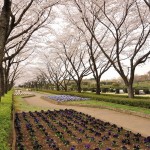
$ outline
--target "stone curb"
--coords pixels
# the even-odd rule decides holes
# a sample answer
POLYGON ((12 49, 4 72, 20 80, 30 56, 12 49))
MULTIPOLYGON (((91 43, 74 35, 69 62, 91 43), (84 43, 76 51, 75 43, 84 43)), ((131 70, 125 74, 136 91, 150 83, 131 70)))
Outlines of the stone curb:
POLYGON ((20 96, 23 98, 34 97, 36 95, 22 95, 24 96, 20 96))

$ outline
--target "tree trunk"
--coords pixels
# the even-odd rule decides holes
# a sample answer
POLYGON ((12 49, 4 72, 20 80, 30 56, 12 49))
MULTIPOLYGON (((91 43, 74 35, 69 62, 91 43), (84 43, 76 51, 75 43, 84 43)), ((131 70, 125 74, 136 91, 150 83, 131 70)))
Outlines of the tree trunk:
POLYGON ((100 95, 100 80, 98 78, 96 81, 96 94, 99 95, 100 95))
POLYGON ((0 65, 0 101, 1 103, 2 90, 2 77, 1 73, 2 71, 2 67, 0 65))
MULTIPOLYGON (((4 77, 3 68, 1 64, 0 65, 0 97, 3 96, 4 96, 4 92, 5 94, 4 89, 4 77)), ((1 98, 0 98, 0 102, 1 102, 1 98)))
POLYGON ((6 34, 3 28, 4 25, 2 20, 2 16, 0 16, 0 103, 1 101, 1 97, 3 94, 3 85, 2 87, 3 81, 3 67, 2 66, 4 53, 5 41, 5 34, 6 34))
POLYGON ((9 86, 9 90, 11 90, 14 85, 14 82, 12 80, 9 86))
POLYGON ((7 94, 9 87, 9 83, 7 79, 4 80, 6 80, 5 83, 5 94, 7 94))
POLYGON ((127 88, 128 94, 129 99, 130 98, 134 98, 134 92, 133 85, 131 84, 129 84, 127 88))
POLYGON ((5 92, 5 84, 4 71, 2 67, 1 77, 2 79, 1 85, 2 89, 1 87, 2 92, 2 96, 4 96, 5 92))
POLYGON ((77 85, 77 89, 78 93, 81 93, 81 81, 78 81, 77 85))
POLYGON ((67 85, 65 85, 65 92, 67 92, 67 85))
POLYGON ((3 64, 4 50, 7 39, 7 33, 9 25, 9 21, 11 12, 11 2, 10 0, 6 0, 5 2, 4 0, 4 3, 1 14, 0 15, 0 100, 1 102, 1 98, 3 90, 2 83, 3 85, 3 74, 2 76, 3 71, 2 62, 3 64))
POLYGON ((59 85, 57 83, 56 85, 56 90, 59 91, 60 91, 59 85))

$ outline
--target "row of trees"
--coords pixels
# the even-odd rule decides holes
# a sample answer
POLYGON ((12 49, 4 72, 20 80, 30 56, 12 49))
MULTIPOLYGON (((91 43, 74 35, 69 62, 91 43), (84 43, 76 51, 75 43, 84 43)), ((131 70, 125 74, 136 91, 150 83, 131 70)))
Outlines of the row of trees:
MULTIPOLYGON (((48 81, 49 78, 47 76, 47 79, 41 72, 41 75, 37 76, 38 77, 33 80, 26 82, 22 85, 19 86, 21 87, 29 89, 28 88, 39 90, 45 89, 48 90, 55 90, 59 91, 60 90, 69 91, 73 91, 78 89, 77 85, 74 80, 63 80, 58 80, 57 82, 54 80, 50 80, 48 81), (64 83, 63 81, 64 81, 66 82, 64 83)), ((115 92, 119 94, 119 91, 126 93, 127 93, 127 89, 124 85, 123 80, 120 78, 116 78, 118 79, 114 79, 102 80, 100 84, 101 86, 100 90, 102 93, 111 92, 115 92)), ((135 80, 133 85, 134 91, 135 94, 139 94, 139 90, 140 90, 145 92, 145 94, 149 94, 150 90, 150 79, 147 73, 144 75, 137 75, 135 76, 135 80)), ((81 86, 82 91, 87 91, 96 92, 96 83, 94 78, 90 78, 92 79, 83 79, 81 86)))
MULTIPOLYGON (((53 41, 46 43, 50 51, 45 52, 42 57, 43 65, 39 67, 38 74, 36 82, 47 82, 50 84, 55 84, 57 90, 59 90, 60 86, 65 90, 67 90, 67 86, 70 80, 73 79, 77 85, 78 92, 81 92, 81 85, 82 79, 92 73, 96 82, 97 89, 95 93, 100 94, 100 81, 102 76, 110 67, 114 67, 123 80, 128 90, 128 96, 134 98, 133 85, 135 70, 139 65, 145 63, 148 59, 150 54, 149 45, 150 23, 150 4, 149 0, 122 0, 118 1, 114 0, 110 1, 106 0, 65 0, 63 2, 63 6, 58 5, 59 8, 63 8, 61 12, 66 23, 66 27, 59 33, 55 33, 53 36, 53 41)), ((17 72, 19 63, 26 59, 32 52, 29 50, 34 49, 34 42, 31 42, 32 45, 29 44, 32 39, 34 33, 42 28, 46 28, 42 31, 49 29, 50 18, 52 7, 60 1, 45 0, 41 1, 28 0, 24 1, 14 0, 0 0, 1 4, 0 9, 0 74, 0 97, 10 88, 12 87, 13 83, 17 76, 17 72), (25 53, 27 55, 22 57, 25 53)))
POLYGON ((84 2, 79 0, 75 0, 74 3, 76 6, 80 15, 81 20, 84 26, 81 26, 76 20, 72 20, 83 33, 87 37, 89 33, 92 39, 93 38, 98 47, 103 54, 115 69, 122 78, 128 90, 128 97, 134 97, 133 87, 134 75, 136 67, 140 64, 146 61, 150 53, 149 47, 147 47, 149 39, 150 28, 150 24, 149 20, 150 16, 150 12, 148 8, 143 1, 134 0, 118 1, 104 1, 96 2, 98 1, 92 1, 84 2))
POLYGON ((67 24, 63 32, 55 34, 55 38, 53 42, 49 42, 49 46, 51 50, 51 55, 46 54, 46 57, 42 59, 44 63, 42 69, 40 70, 42 77, 51 84, 55 84, 58 91, 60 86, 66 86, 67 82, 71 79, 73 79, 77 85, 78 92, 81 92, 81 83, 83 78, 88 75, 92 73, 96 82, 96 93, 100 95, 100 81, 103 74, 112 66, 118 73, 122 79, 128 91, 128 97, 133 98, 134 96, 133 84, 135 75, 135 71, 138 66, 145 63, 148 59, 150 54, 149 46, 150 38, 150 2, 146 0, 121 0, 117 1, 101 0, 100 1, 94 0, 67 0, 65 4, 64 8, 62 12, 63 16, 67 22, 67 24))
POLYGON ((27 59, 34 49, 35 43, 31 46, 29 43, 30 40, 33 40, 32 35, 38 30, 45 27, 50 21, 50 17, 52 9, 53 6, 59 2, 57 1, 48 0, 43 0, 42 2, 39 0, 14 0, 0 0, 0 101, 2 96, 10 89, 11 89, 14 84, 14 82, 17 78, 20 73, 19 64, 23 61, 27 59))

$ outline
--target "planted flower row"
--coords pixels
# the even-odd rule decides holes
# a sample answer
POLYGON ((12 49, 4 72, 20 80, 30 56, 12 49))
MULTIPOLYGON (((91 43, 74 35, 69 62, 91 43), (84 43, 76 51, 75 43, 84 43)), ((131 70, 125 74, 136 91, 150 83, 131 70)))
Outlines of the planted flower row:
POLYGON ((42 150, 99 150, 146 150, 150 149, 150 137, 145 138, 139 134, 135 134, 130 131, 126 131, 121 127, 117 127, 114 123, 113 125, 108 122, 104 122, 100 120, 85 114, 71 110, 65 110, 53 111, 47 110, 49 111, 45 111, 37 112, 38 111, 33 112, 16 114, 15 123, 16 135, 16 150, 26 150, 24 149, 42 150))
POLYGON ((56 101, 59 102, 73 101, 80 100, 89 100, 89 98, 85 98, 76 96, 66 95, 50 95, 52 96, 48 96, 48 98, 56 101))

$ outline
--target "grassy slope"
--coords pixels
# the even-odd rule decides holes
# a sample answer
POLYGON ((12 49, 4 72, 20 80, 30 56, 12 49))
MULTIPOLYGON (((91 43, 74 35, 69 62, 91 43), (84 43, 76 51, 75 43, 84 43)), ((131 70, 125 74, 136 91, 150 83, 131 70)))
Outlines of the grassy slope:
POLYGON ((4 96, 6 97, 2 97, 2 102, 0 104, 0 150, 9 150, 10 148, 8 143, 9 139, 8 140, 11 129, 11 115, 12 99, 12 91, 11 91, 6 95, 4 96))

